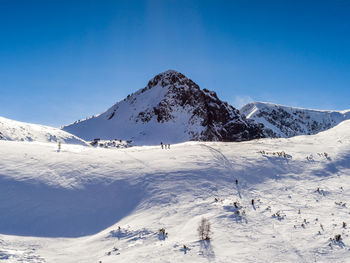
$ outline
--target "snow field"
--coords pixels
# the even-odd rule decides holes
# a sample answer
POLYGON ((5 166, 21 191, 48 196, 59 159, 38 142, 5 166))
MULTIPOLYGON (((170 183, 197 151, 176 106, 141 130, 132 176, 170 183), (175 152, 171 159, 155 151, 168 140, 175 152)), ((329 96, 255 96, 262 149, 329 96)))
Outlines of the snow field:
POLYGON ((236 143, 188 142, 171 146, 169 151, 156 146, 133 147, 125 149, 106 149, 63 144, 59 153, 55 144, 12 142, 0 141, 0 212, 0 262, 213 262, 349 262, 350 254, 349 226, 343 227, 343 221, 350 225, 350 121, 345 121, 334 128, 313 136, 300 136, 287 139, 267 139, 236 143), (197 228, 202 216, 209 219, 213 232, 211 241, 199 241, 197 228), (339 242, 329 240, 339 233, 343 239, 339 242), (158 232, 162 227, 168 234, 164 239, 158 232))
POLYGON ((20 141, 33 142, 33 141, 40 142, 51 142, 55 143, 59 142, 71 144, 87 145, 85 141, 79 138, 60 129, 47 126, 28 123, 11 120, 6 118, 0 117, 0 140, 16 141, 20 141))

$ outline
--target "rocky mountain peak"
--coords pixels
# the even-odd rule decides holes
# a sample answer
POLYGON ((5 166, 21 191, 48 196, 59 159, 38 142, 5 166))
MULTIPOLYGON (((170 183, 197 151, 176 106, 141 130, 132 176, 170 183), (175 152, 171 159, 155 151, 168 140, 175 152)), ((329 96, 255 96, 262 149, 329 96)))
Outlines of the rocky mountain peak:
POLYGON ((181 73, 173 70, 169 70, 155 76, 148 82, 147 86, 130 95, 122 101, 116 104, 104 113, 91 119, 63 128, 88 140, 94 138, 136 140, 144 142, 150 137, 149 141, 162 141, 179 142, 191 140, 214 141, 239 141, 260 138, 264 137, 261 125, 258 125, 242 116, 239 111, 227 103, 220 100, 215 92, 206 89, 202 89, 193 81, 181 73))
POLYGON ((166 71, 161 73, 157 75, 150 80, 145 88, 141 90, 143 92, 156 86, 167 87, 181 86, 186 88, 190 88, 199 89, 199 86, 190 79, 188 78, 183 74, 177 71, 173 70, 168 70, 166 71))

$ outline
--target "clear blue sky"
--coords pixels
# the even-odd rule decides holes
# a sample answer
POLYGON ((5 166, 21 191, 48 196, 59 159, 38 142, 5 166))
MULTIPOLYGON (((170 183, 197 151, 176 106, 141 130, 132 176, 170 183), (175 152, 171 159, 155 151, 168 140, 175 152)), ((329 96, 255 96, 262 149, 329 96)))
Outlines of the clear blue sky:
POLYGON ((262 1, 167 0, 159 1, 73 1, 0 0, 0 116, 30 122, 58 126, 102 112, 130 93, 144 87, 155 74, 171 68, 182 72, 204 88, 215 90, 220 98, 236 106, 250 100, 271 102, 285 105, 324 109, 350 110, 350 0, 316 1, 262 1))

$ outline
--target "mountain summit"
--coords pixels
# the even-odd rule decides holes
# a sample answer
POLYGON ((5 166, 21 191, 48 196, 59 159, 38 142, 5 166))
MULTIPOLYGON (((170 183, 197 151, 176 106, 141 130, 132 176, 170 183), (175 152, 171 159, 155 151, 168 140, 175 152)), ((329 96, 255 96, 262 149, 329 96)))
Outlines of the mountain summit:
POLYGON ((169 70, 157 75, 149 81, 146 87, 128 96, 124 100, 117 103, 100 115, 63 127, 64 130, 87 140, 92 140, 96 138, 105 139, 116 139, 131 140, 137 144, 157 144, 161 141, 165 143, 176 143, 190 140, 207 141, 244 141, 263 137, 262 125, 258 125, 242 116, 239 111, 227 103, 220 100, 215 92, 205 89, 201 90, 197 84, 183 74, 173 70, 169 70))

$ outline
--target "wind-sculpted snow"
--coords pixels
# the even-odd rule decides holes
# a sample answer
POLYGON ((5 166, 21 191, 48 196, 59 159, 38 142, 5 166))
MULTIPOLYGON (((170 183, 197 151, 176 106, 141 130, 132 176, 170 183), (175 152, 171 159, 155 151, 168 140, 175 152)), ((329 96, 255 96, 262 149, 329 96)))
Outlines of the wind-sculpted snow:
POLYGON ((63 144, 60 153, 53 144, 0 141, 0 255, 6 263, 16 259, 28 262, 206 262, 323 262, 346 262, 350 256, 349 202, 350 198, 350 121, 344 121, 335 127, 315 135, 287 138, 263 139, 241 142, 189 142, 172 145, 170 149, 162 149, 158 146, 146 146, 121 149, 111 148, 107 149, 63 144), (199 240, 197 229, 203 217, 211 223, 212 232, 209 240, 199 240), (80 238, 53 238, 59 236, 80 238))
POLYGON ((201 90, 197 84, 179 72, 169 70, 156 76, 148 82, 146 87, 128 96, 123 101, 119 102, 102 114, 83 121, 66 126, 63 129, 89 141, 96 139, 116 139, 131 140, 138 145, 152 145, 161 143, 175 143, 193 140, 198 141, 244 141, 263 137, 262 126, 242 117, 239 111, 217 97, 216 93, 205 89, 201 90))
POLYGON ((0 140, 19 141, 26 141, 30 142, 34 141, 41 142, 59 142, 64 143, 75 144, 86 145, 86 142, 79 138, 60 129, 47 126, 33 124, 16 121, 0 117, 0 140))
POLYGON ((323 111, 289 107, 269 103, 255 102, 243 106, 240 110, 247 118, 255 121, 255 122, 263 124, 265 128, 265 132, 268 137, 291 137, 299 135, 308 135, 317 133, 331 128, 337 125, 341 122, 350 118, 350 111, 323 111))
POLYGON ((95 234, 114 224, 117 221, 128 215, 137 205, 142 194, 141 189, 130 185, 126 182, 122 180, 104 184, 94 182, 90 184, 86 184, 81 188, 66 188, 28 180, 17 181, 0 175, 0 193, 1 203, 0 207, 1 211, 7 211, 0 214, 0 233, 6 234, 26 236, 59 237, 75 237, 95 234), (92 220, 85 220, 88 218, 92 220))

